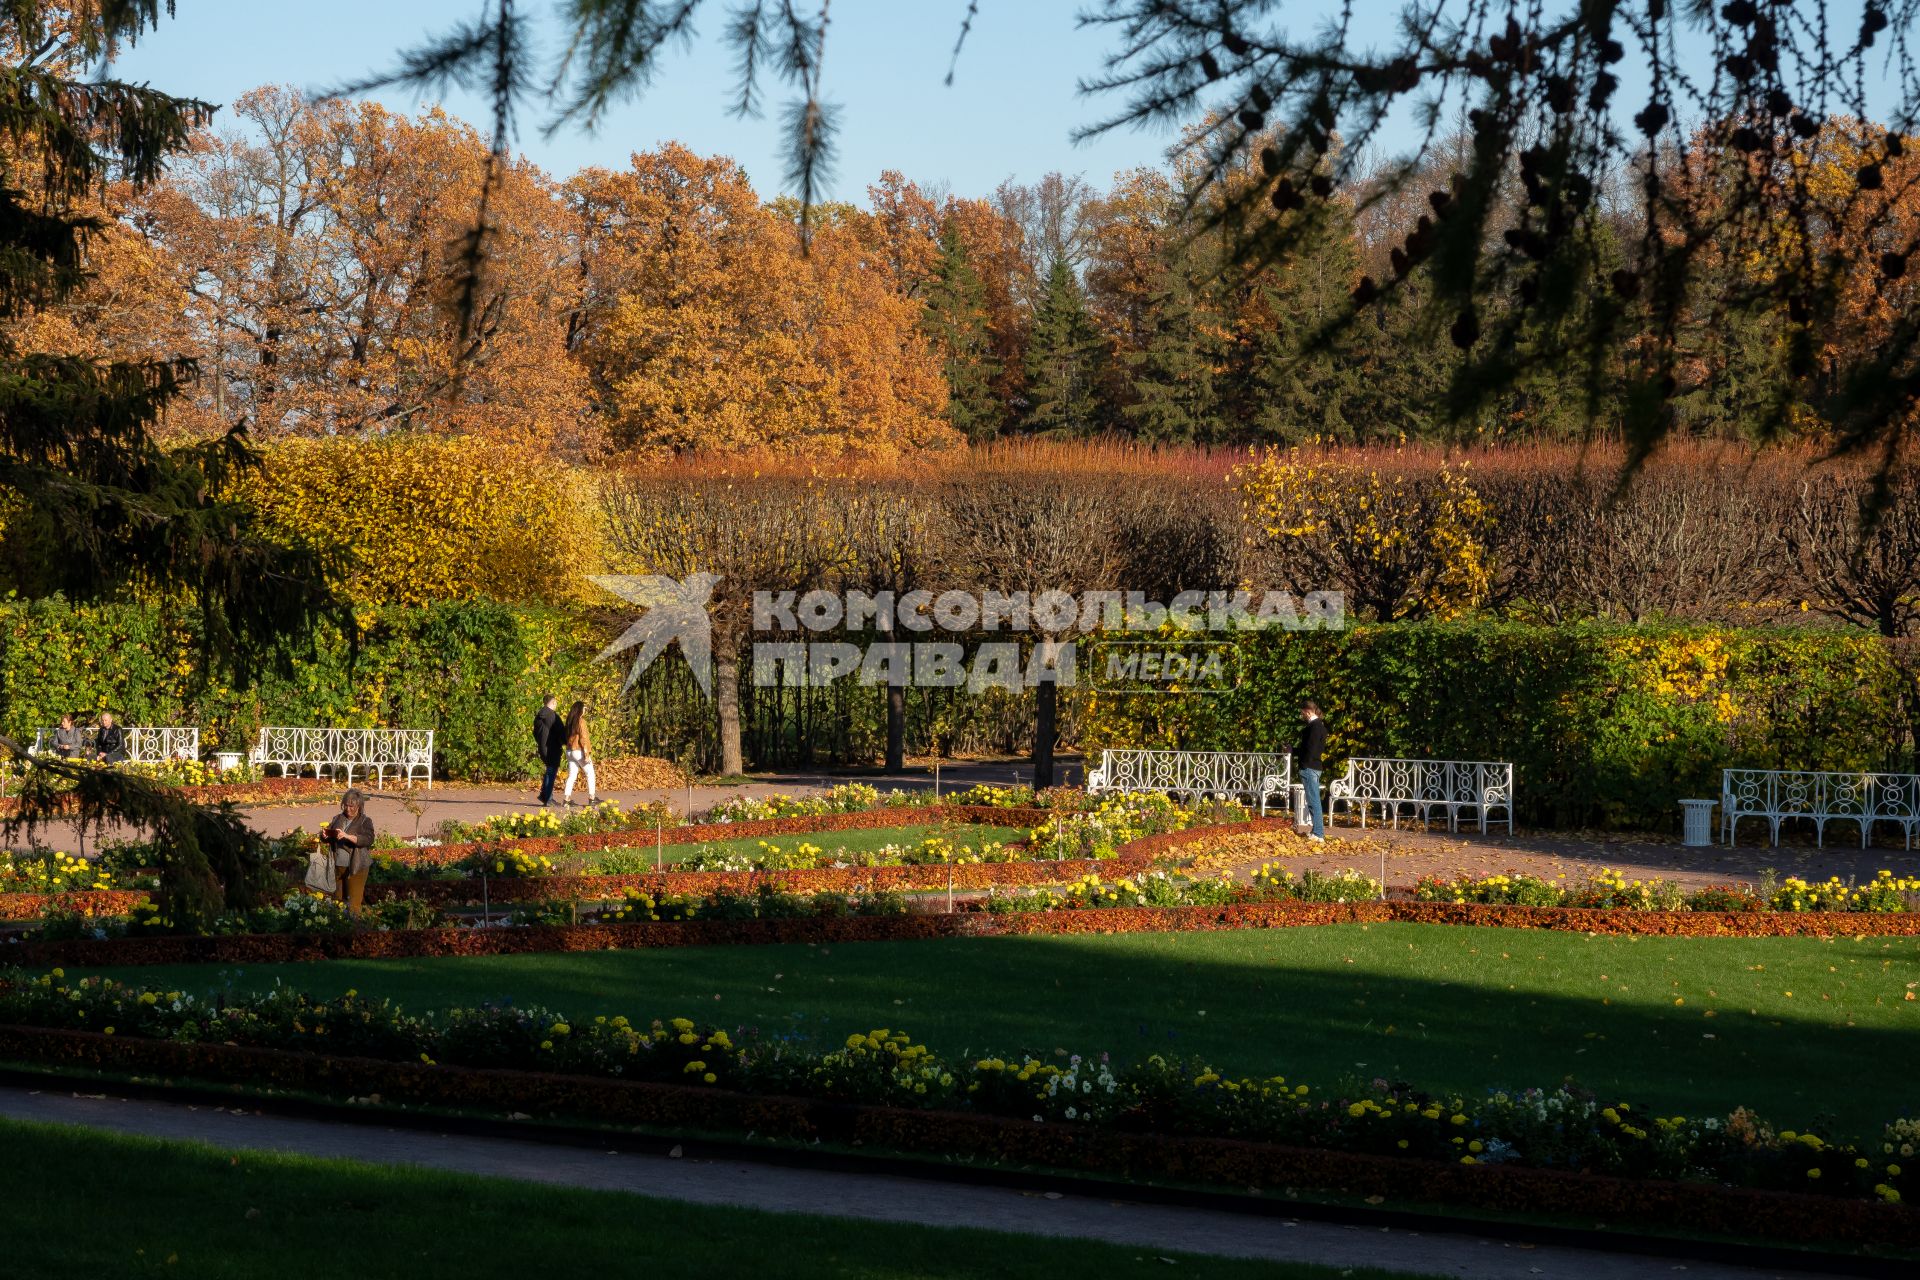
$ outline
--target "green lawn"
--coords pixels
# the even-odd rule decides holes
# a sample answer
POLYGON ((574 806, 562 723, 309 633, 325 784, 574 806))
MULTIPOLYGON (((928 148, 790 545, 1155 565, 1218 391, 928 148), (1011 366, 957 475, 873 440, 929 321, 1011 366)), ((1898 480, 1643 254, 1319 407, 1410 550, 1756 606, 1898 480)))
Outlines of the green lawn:
MULTIPOLYGON (((758 853, 763 841, 789 851, 804 843, 829 851, 865 852, 891 845, 916 845, 928 837, 939 836, 976 847, 987 841, 1010 843, 1027 839, 1028 828, 952 823, 930 825, 849 830, 808 834, 711 841, 696 845, 662 845, 659 850, 663 864, 677 863, 697 854, 758 853)), ((637 832, 631 847, 649 855, 655 848, 650 834, 637 832)), ((605 853, 598 852, 581 855, 588 870, 596 868, 605 853)))
POLYGON ((1920 1003, 1904 998, 1920 979, 1920 939, 1702 939, 1610 937, 1421 924, 1102 937, 965 939, 827 946, 744 946, 516 957, 117 970, 120 978, 202 991, 286 982, 320 993, 382 992, 416 1008, 503 1000, 547 1004, 572 1018, 620 1013, 639 1018, 686 1016, 834 1043, 853 1029, 903 1028, 941 1052, 1102 1052, 1128 1060, 1154 1052, 1202 1055, 1229 1072, 1276 1073, 1320 1083, 1379 1076, 1464 1092, 1555 1083, 1565 1077, 1664 1114, 1715 1114, 1746 1104, 1790 1127, 1812 1127, 1830 1117, 1840 1131, 1861 1136, 1896 1115, 1920 1111, 1920 1003))
POLYGON ((1143 1247, 699 1206, 612 1192, 585 1191, 337 1160, 322 1160, 110 1135, 70 1127, 0 1123, 0 1226, 7 1275, 48 1280, 147 1275, 242 1280, 333 1280, 340 1276, 406 1276, 413 1280, 517 1280, 528 1275, 696 1275, 710 1278, 932 1280, 1105 1280, 1178 1274, 1286 1280, 1328 1280, 1337 1275, 1393 1280, 1391 1274, 1172 1255, 1143 1247))

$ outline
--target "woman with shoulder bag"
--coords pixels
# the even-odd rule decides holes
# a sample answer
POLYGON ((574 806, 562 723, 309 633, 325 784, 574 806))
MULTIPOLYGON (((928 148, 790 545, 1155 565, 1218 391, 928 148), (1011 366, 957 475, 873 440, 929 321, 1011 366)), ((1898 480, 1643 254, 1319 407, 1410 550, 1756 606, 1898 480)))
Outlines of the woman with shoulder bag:
POLYGON ((341 811, 320 832, 332 855, 339 900, 353 916, 360 913, 365 886, 371 864, 370 850, 375 838, 373 824, 365 812, 365 795, 355 787, 344 794, 341 811))
POLYGON ((571 798, 577 776, 584 771, 590 804, 597 803, 597 786, 591 752, 590 736, 585 716, 585 701, 576 701, 569 710, 565 728, 566 756, 568 763, 568 771, 563 794, 565 803, 571 807, 571 798))

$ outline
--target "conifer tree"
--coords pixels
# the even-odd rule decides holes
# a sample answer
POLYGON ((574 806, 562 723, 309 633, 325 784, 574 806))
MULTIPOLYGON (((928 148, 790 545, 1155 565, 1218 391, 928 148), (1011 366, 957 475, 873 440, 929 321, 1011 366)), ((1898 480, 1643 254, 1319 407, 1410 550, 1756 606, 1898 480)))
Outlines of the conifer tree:
POLYGON ((1061 436, 1092 433, 1103 426, 1099 390, 1105 366, 1106 342, 1095 325, 1077 278, 1066 261, 1057 259, 1050 269, 1033 322, 1026 358, 1029 406, 1025 426, 1034 433, 1061 436))
MULTIPOLYGON (((134 40, 172 9, 164 0, 98 0, 86 5, 0 0, 0 209, 0 497, 5 500, 9 533, 44 549, 47 585, 80 599, 101 599, 131 590, 191 604, 201 624, 206 669, 242 666, 264 647, 305 627, 327 604, 323 564, 309 550, 280 548, 259 534, 233 480, 257 462, 241 424, 215 440, 171 449, 157 441, 155 425, 194 370, 189 360, 107 360, 32 350, 23 337, 36 310, 59 305, 88 280, 88 244, 103 227, 110 183, 138 191, 158 181, 165 163, 214 112, 209 104, 92 74, 115 46, 134 40)), ((18 741, 0 734, 0 754, 26 770, 17 809, 5 824, 9 840, 63 813, 89 829, 117 822, 144 830, 156 845, 162 912, 180 922, 254 902, 270 883, 258 839, 231 808, 202 809, 172 790, 128 773, 27 754, 18 741)))
POLYGON ((1157 265, 1155 284, 1149 298, 1149 326, 1142 349, 1128 356, 1133 400, 1122 410, 1134 434, 1148 441, 1193 443, 1217 439, 1224 431, 1215 383, 1217 348, 1213 318, 1202 308, 1199 290, 1182 261, 1170 252, 1157 265))
POLYGON ((934 275, 928 285, 923 325, 941 355, 949 393, 947 416, 951 424, 971 441, 984 440, 999 433, 1005 413, 993 386, 1002 368, 993 351, 989 327, 985 285, 969 261, 965 245, 951 225, 942 231, 934 275))

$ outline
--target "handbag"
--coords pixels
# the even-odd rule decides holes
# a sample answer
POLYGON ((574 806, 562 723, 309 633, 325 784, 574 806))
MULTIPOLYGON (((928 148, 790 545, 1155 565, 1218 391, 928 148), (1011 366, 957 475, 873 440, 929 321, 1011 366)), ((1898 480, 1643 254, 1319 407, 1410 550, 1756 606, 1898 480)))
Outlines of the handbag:
POLYGON ((310 853, 308 866, 304 881, 307 886, 323 893, 332 894, 339 890, 331 852, 321 846, 310 853))

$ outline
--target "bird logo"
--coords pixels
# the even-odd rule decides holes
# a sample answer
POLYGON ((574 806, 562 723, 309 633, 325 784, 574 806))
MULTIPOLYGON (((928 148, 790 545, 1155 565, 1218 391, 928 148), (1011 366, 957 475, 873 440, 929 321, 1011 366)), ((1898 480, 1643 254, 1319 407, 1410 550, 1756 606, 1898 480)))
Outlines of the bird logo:
POLYGON ((721 575, 695 571, 681 581, 661 575, 591 575, 590 581, 622 599, 644 607, 647 611, 601 652, 596 660, 603 660, 630 649, 638 649, 622 689, 624 693, 671 643, 676 641, 704 695, 712 696, 711 653, 711 623, 707 607, 721 575))

